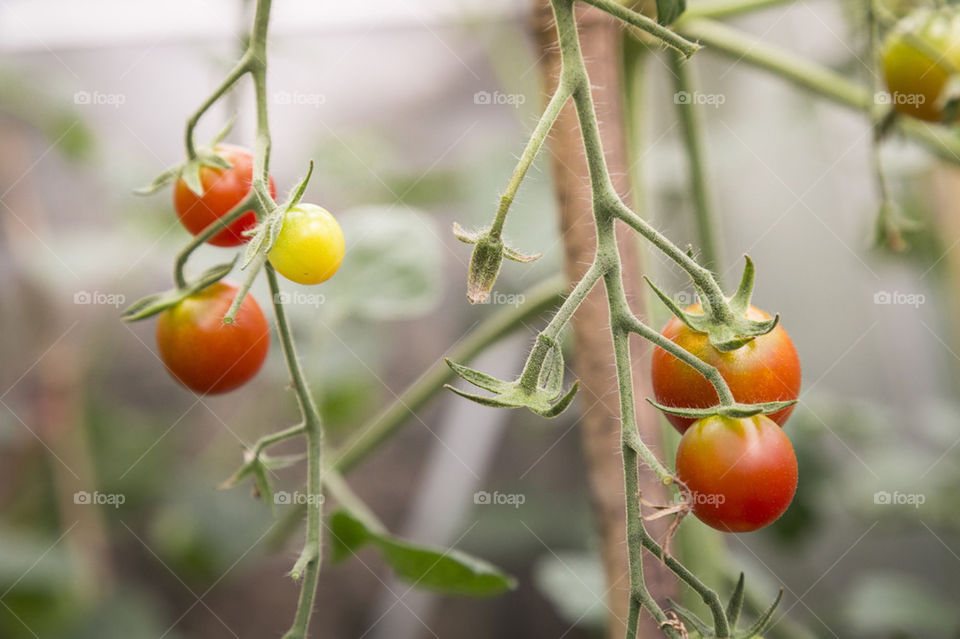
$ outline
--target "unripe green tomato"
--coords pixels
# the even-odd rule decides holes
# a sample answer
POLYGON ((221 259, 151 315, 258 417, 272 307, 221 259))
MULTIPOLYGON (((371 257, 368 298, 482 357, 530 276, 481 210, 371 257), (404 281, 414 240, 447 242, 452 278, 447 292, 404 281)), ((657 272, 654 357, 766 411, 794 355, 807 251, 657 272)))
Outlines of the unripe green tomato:
POLYGON ((899 22, 885 39, 882 54, 884 72, 893 107, 900 113, 931 122, 943 122, 945 118, 941 95, 951 75, 960 73, 960 13, 952 7, 938 10, 921 9, 913 12, 899 22))
POLYGON ((345 242, 341 228, 333 216, 327 210, 312 204, 300 204, 287 212, 280 232, 268 256, 271 264, 280 274, 294 282, 308 285, 321 283, 333 276, 342 262, 345 251, 345 242))

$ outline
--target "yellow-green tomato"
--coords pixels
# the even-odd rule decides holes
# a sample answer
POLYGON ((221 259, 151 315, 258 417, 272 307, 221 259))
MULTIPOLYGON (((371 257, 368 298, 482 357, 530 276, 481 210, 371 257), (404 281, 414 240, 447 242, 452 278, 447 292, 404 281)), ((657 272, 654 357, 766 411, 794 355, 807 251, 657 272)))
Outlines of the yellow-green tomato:
POLYGON ((892 105, 898 112, 931 122, 944 122, 945 116, 941 95, 951 75, 960 73, 960 12, 951 7, 938 10, 921 9, 911 13, 897 24, 885 40, 882 53, 883 67, 892 105))
POLYGON ((280 232, 268 256, 271 264, 283 276, 297 283, 308 285, 321 283, 333 276, 341 264, 345 253, 345 242, 341 228, 331 213, 321 207, 311 204, 300 204, 287 212, 280 232))

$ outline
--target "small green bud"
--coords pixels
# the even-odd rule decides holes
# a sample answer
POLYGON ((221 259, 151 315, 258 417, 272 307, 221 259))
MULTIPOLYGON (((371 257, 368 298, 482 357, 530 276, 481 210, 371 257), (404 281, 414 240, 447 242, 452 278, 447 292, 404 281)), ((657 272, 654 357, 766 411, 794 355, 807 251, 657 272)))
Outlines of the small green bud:
POLYGON ((504 254, 504 246, 502 240, 492 238, 485 232, 478 237, 471 257, 467 289, 467 297, 471 303, 482 303, 486 301, 495 283, 500 270, 504 254))

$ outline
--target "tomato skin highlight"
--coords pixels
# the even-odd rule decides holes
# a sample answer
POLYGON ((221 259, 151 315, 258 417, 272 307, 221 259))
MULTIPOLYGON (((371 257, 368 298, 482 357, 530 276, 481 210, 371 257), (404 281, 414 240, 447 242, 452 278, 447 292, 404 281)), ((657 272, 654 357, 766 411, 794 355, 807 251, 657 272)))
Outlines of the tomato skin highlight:
POLYGON ((269 350, 269 326, 260 306, 249 293, 241 304, 233 324, 223 324, 222 320, 238 291, 237 287, 223 282, 218 282, 161 313, 158 319, 156 333, 159 354, 171 375, 184 386, 200 394, 215 394, 227 392, 245 384, 260 370, 269 350))
POLYGON ((796 457, 790 440, 777 424, 764 415, 738 419, 714 416, 696 421, 681 438, 676 457, 676 475, 690 490, 693 513, 707 525, 725 532, 750 532, 769 525, 783 514, 789 506, 796 491, 798 476, 796 457))
POLYGON ((311 204, 300 204, 285 213, 284 223, 268 256, 271 265, 282 275, 292 281, 307 285, 317 284, 325 281, 334 275, 341 265, 345 252, 345 240, 339 224, 331 213, 321 207, 311 204))
MULTIPOLYGON (((201 166, 200 173, 203 194, 199 196, 191 190, 182 179, 178 179, 174 187, 174 208, 183 226, 195 236, 222 217, 247 196, 251 188, 253 172, 253 156, 249 150, 235 145, 222 144, 215 147, 215 152, 233 165, 226 170, 210 166, 201 166)), ((255 213, 251 210, 246 212, 208 240, 208 244, 224 247, 240 246, 250 240, 243 233, 255 227, 257 222, 255 213)), ((269 187, 272 198, 277 196, 274 182, 270 176, 269 187)))
MULTIPOLYGON (((801 366, 794 344, 786 331, 780 323, 769 333, 756 338, 741 348, 728 352, 721 352, 711 345, 707 335, 693 331, 675 316, 667 324, 661 334, 702 360, 715 367, 727 383, 736 401, 749 404, 797 399, 801 388, 801 366)), ((666 406, 682 408, 708 408, 718 404, 719 398, 712 384, 694 369, 663 349, 656 347, 652 353, 651 370, 653 391, 658 402, 666 406)), ((695 419, 665 413, 666 417, 680 433, 684 433, 695 419)), ((793 405, 768 416, 782 426, 793 411, 793 405)), ((769 315, 751 305, 746 315, 752 319, 769 319, 769 315)), ((699 303, 685 309, 691 313, 703 312, 699 303)))
POLYGON ((942 108, 937 102, 947 83, 952 72, 960 72, 960 12, 953 8, 935 11, 923 9, 912 12, 899 22, 885 39, 881 55, 886 84, 891 95, 894 109, 900 113, 930 122, 943 122, 945 115, 942 108))

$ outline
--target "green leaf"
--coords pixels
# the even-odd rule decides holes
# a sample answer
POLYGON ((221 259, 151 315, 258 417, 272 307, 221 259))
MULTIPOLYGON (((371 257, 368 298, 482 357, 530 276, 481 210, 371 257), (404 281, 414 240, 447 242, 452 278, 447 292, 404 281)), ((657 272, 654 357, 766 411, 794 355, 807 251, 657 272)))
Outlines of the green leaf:
POLYGON ((129 306, 121 315, 122 320, 128 322, 137 321, 151 317, 177 304, 186 298, 210 286, 228 275, 236 263, 236 257, 231 262, 216 265, 206 270, 193 282, 183 289, 172 289, 159 293, 152 294, 138 300, 129 306))
POLYGON ((333 561, 340 561, 366 545, 373 545, 399 578, 420 588, 451 594, 471 596, 492 596, 513 588, 515 584, 514 580, 489 563, 456 550, 436 549, 418 545, 384 533, 374 531, 346 510, 339 510, 331 516, 330 523, 332 542, 331 552, 333 561))
POLYGON ((657 19, 660 24, 665 25, 671 24, 679 18, 686 9, 686 0, 656 0, 657 12, 657 19))
POLYGON ((134 190, 134 194, 139 195, 149 195, 154 193, 163 187, 175 181, 180 175, 182 169, 182 165, 177 165, 166 170, 159 175, 148 185, 134 190))
POLYGON ((337 308, 333 315, 352 316, 374 320, 389 320, 417 317, 431 311, 440 300, 445 272, 441 234, 433 220, 426 214, 408 207, 400 209, 383 206, 362 208, 338 215, 347 243, 346 257, 336 276, 323 285, 327 305, 337 308))
POLYGON ((179 177, 192 192, 199 196, 203 195, 203 188, 200 175, 201 163, 199 160, 185 163, 179 173, 179 177))

